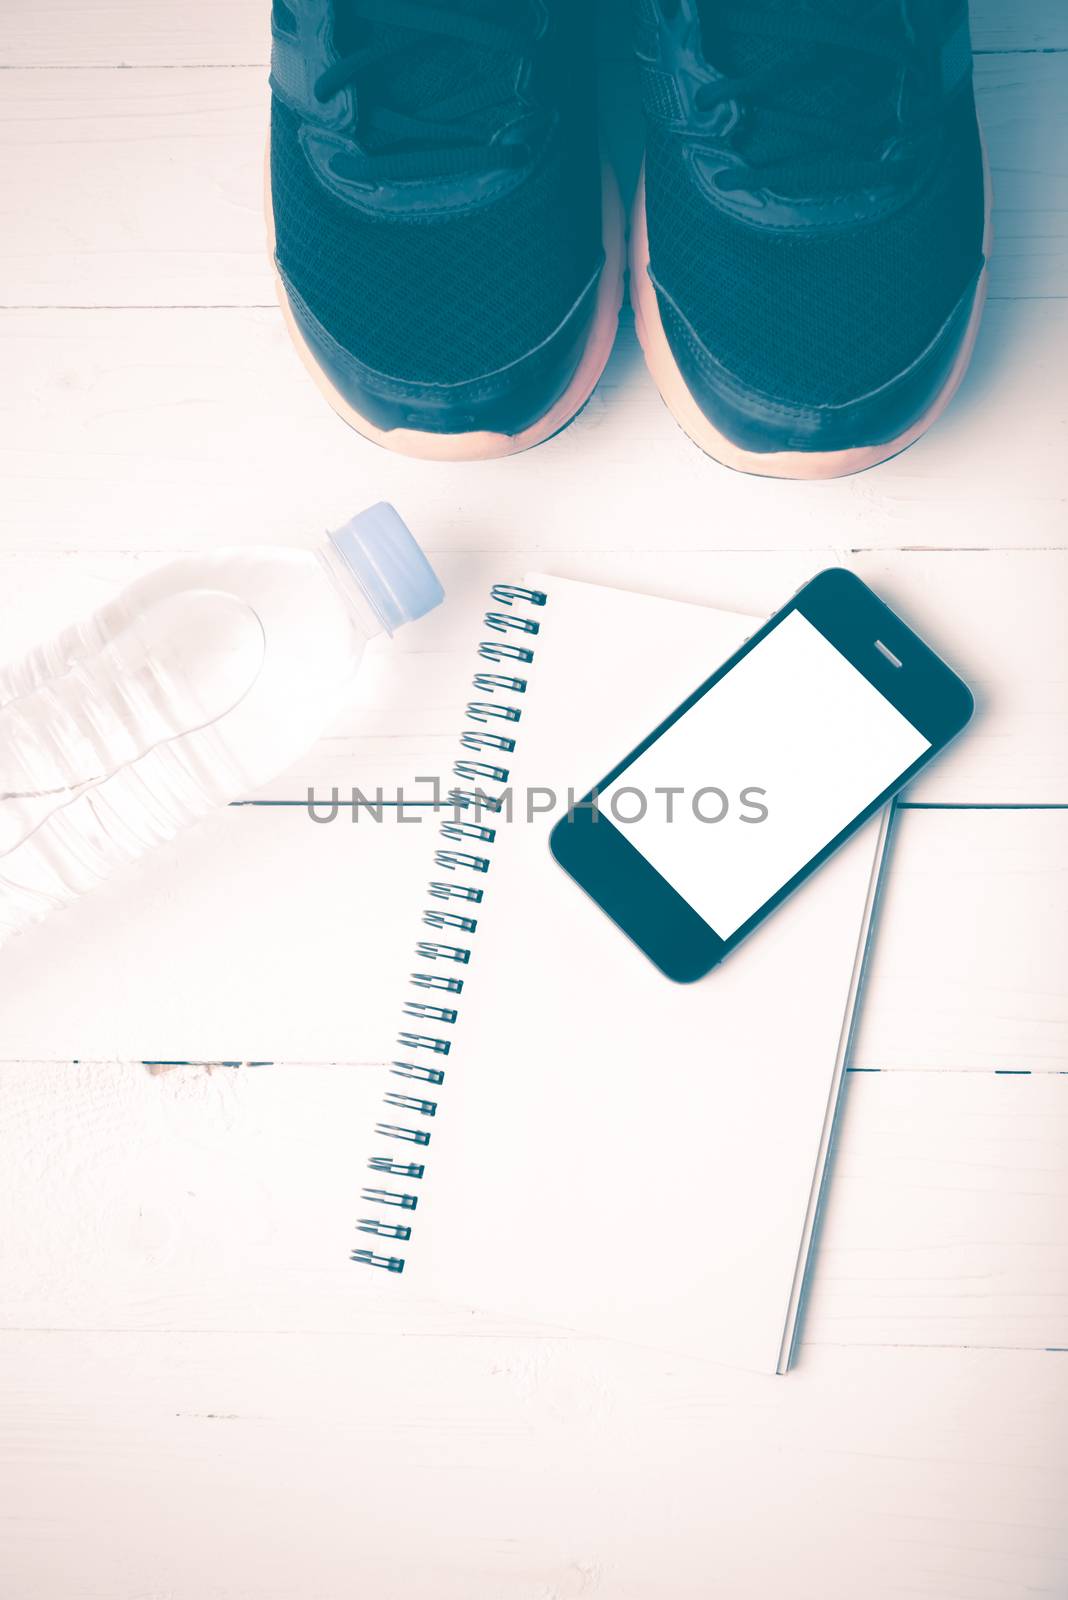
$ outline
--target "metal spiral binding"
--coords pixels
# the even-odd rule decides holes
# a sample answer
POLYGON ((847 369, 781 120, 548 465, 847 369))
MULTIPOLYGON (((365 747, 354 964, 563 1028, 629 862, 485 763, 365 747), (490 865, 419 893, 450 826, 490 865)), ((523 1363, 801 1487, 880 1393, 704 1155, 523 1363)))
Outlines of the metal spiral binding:
POLYGON ((486 762, 474 762, 462 760, 456 762, 453 769, 455 774, 468 780, 475 781, 479 778, 485 778, 490 781, 504 783, 508 781, 509 769, 486 762))
POLYGON ((442 824, 439 831, 442 837, 448 840, 457 842, 470 839, 492 844, 496 837, 496 830, 476 823, 460 820, 442 824))
POLYGON ((522 716, 521 708, 496 702, 469 702, 467 709, 467 715, 473 720, 483 723, 493 719, 505 720, 511 722, 518 722, 522 716))
POLYGON ((479 647, 479 654, 481 658, 498 664, 504 661, 513 660, 526 664, 534 660, 534 651, 528 648, 509 643, 493 641, 484 641, 479 647))
MULTIPOLYGON (((484 812, 500 813, 505 795, 483 793, 481 782, 507 786, 511 769, 496 758, 513 754, 517 741, 511 734, 489 730, 503 723, 512 727, 521 721, 523 708, 498 697, 525 695, 529 679, 506 672, 476 672, 472 686, 486 698, 469 702, 466 709, 470 724, 459 740, 464 751, 479 757, 492 752, 493 760, 459 758, 452 767, 456 777, 473 787, 453 788, 447 796, 451 814, 438 828, 446 847, 435 851, 435 866, 457 876, 450 881, 432 881, 427 892, 434 902, 462 902, 472 908, 483 903, 497 829, 478 820, 484 812)), ((402 1029, 397 1037, 410 1059, 391 1062, 390 1074, 409 1083, 410 1089, 389 1089, 382 1096, 389 1120, 376 1123, 376 1135, 393 1146, 393 1152, 372 1154, 367 1166, 375 1176, 420 1182, 426 1171, 425 1160, 405 1160, 406 1148, 430 1146, 432 1132, 424 1125, 437 1117, 440 1100, 427 1097, 424 1090, 445 1084, 446 1068, 438 1063, 449 1057, 453 1042, 442 1030, 454 1027, 461 1009, 450 1002, 463 994, 466 979, 451 975, 457 967, 468 967, 473 956, 470 945, 425 939, 415 944, 419 960, 439 970, 411 972, 410 981, 415 990, 437 991, 448 1004, 412 999, 403 1005, 404 1016, 435 1030, 425 1033, 402 1029)), ((490 590, 495 609, 484 614, 485 627, 499 637, 480 642, 479 658, 495 665, 530 665, 536 652, 529 644, 514 641, 515 634, 532 638, 540 632, 541 621, 512 607, 543 608, 548 601, 544 592, 512 584, 497 584, 490 590)), ((397 1220, 396 1212, 415 1213, 419 1195, 404 1189, 367 1186, 360 1192, 367 1205, 385 1214, 357 1218, 357 1231, 390 1243, 389 1254, 370 1247, 353 1248, 351 1260, 394 1274, 403 1273, 406 1258, 395 1249, 411 1240, 415 1223, 397 1220)), ((465 936, 476 934, 479 919, 462 911, 429 909, 423 913, 423 924, 436 932, 465 936)))
POLYGON ((474 686, 481 691, 491 693, 498 689, 516 693, 524 693, 527 686, 527 679, 499 674, 477 673, 473 679, 474 686))
MULTIPOLYGON (((470 886, 437 882, 432 882, 427 891, 434 899, 458 899, 476 903, 481 902, 484 896, 484 891, 470 886)), ((480 858, 471 858, 477 860, 480 858)))
POLYGON ((466 852, 449 850, 435 852, 435 864, 450 870, 457 870, 463 868, 484 873, 488 872, 490 863, 488 858, 466 852))
POLYGON ((479 789, 472 790, 460 788, 451 789, 447 797, 449 802, 454 808, 463 809, 487 810, 493 812, 499 812, 503 805, 503 797, 491 795, 479 789))
POLYGON ((461 743, 464 749, 480 752, 490 749, 499 750, 506 753, 512 753, 515 748, 515 740, 509 737, 494 733, 467 731, 461 737, 461 743))

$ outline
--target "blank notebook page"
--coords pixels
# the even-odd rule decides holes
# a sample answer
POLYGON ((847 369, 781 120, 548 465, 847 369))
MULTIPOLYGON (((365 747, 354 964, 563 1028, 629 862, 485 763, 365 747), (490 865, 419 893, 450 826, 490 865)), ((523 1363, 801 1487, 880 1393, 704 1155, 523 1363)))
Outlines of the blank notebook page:
MULTIPOLYGON (((527 825, 519 805, 511 822, 500 823, 464 981, 403 1277, 385 1283, 388 1293, 429 1295, 559 1328, 601 1334, 770 1372, 784 1369, 842 1053, 880 835, 878 823, 869 824, 720 967, 694 985, 680 986, 666 980, 560 869, 548 851, 549 816, 527 825)), ((546 592, 510 775, 513 790, 536 785, 583 794, 733 651, 755 627, 748 617, 533 574, 526 581, 546 592)))

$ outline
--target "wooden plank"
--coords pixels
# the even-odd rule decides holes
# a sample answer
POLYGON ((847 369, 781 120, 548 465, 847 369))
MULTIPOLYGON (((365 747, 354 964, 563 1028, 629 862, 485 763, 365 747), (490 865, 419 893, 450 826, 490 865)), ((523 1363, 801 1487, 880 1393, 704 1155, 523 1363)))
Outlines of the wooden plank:
MULTIPOLYGON (((5 229, 0 252, 0 306, 76 306, 256 305, 273 303, 274 291, 264 245, 262 164, 268 93, 263 68, 114 70, 13 69, 5 74, 5 118, 0 124, 0 178, 16 228, 5 229)), ((998 244, 990 273, 994 297, 1064 296, 1066 262, 1065 206, 1068 195, 1068 155, 1061 134, 1061 110, 1068 87, 1068 54, 1054 53, 982 57, 975 79, 996 188, 998 244)), ((603 101, 612 118, 607 138, 633 179, 634 107, 627 89, 629 67, 611 68, 603 101)))
MULTIPOLYGON (((1006 1076, 982 1072, 854 1072, 849 1074, 803 1332, 807 1343, 1068 1347, 1068 1076, 1061 1073, 1006 1076)), ((922 1060, 926 1030, 924 1013, 912 1014, 915 1059, 922 1060)), ((872 985, 876 1008, 885 1000, 878 983, 872 985)))
POLYGON ((7 221, 0 250, 0 305, 253 305, 275 301, 264 241, 263 166, 268 101, 265 71, 254 68, 226 70, 12 70, 4 73, 5 115, 0 127, 0 181, 7 221))
POLYGON ((1068 155, 1052 169, 1043 147, 1049 135, 1064 148, 1051 124, 1048 134, 1045 123, 1045 96, 1062 105, 1068 88, 1068 55, 1058 54, 980 57, 976 63, 977 106, 990 163, 994 192, 994 242, 990 271, 990 293, 994 296, 1035 295, 1064 296, 1068 282, 1068 228, 1063 215, 1068 196, 1068 155), (1026 90, 1032 82, 1038 90, 1039 100, 1033 104, 1026 90))
MULTIPOLYGON (((84 8, 74 0, 9 0, 5 10, 5 34, 0 43, 0 66, 142 66, 266 64, 268 37, 266 13, 258 0, 228 0, 224 6, 196 0, 177 6, 146 6, 131 0, 107 0, 93 8, 91 26, 84 8)), ((1047 50, 1068 47, 1068 23, 1059 0, 1024 0, 1007 7, 1002 0, 972 0, 972 40, 977 51, 1047 50)), ((604 0, 602 7, 602 54, 619 60, 629 48, 631 24, 626 0, 604 0)))
POLYGON ((1068 1582, 1065 1518, 1067 1411, 1063 1356, 1013 1352, 815 1351, 785 1380, 659 1361, 622 1343, 455 1339, 101 1333, 3 1336, 0 1417, 9 1446, 0 1474, 7 1520, 5 1567, 19 1600, 145 1600, 338 1600, 358 1589, 381 1600, 654 1599, 854 1599, 1009 1600, 1062 1595, 1068 1582))
POLYGON ((409 823, 340 820, 332 826, 316 826, 302 809, 223 812, 3 949, 4 1013, 0 1025, 0 1058, 381 1061, 392 1055, 403 990, 420 933, 419 914, 437 834, 419 815, 409 823))
POLYGON ((1068 1004, 1064 976, 1068 968, 1068 920, 1065 916, 1065 884, 1068 879, 1068 811, 905 812, 899 819, 891 852, 854 1056, 855 1065, 876 1068, 917 1068, 937 1072, 984 1070, 1068 1074, 1068 1004))
POLYGON ((926 439, 877 471, 820 485, 762 480, 720 469, 693 447, 674 424, 644 371, 630 327, 622 331, 603 383, 574 425, 542 449, 510 460, 469 466, 410 461, 364 442, 334 416, 301 369, 276 311, 0 312, 0 360, 10 377, 0 400, 0 457, 6 484, 0 547, 8 551, 161 550, 293 537, 340 521, 369 499, 395 498, 430 549, 601 551, 1042 547, 1063 545, 1064 407, 1057 401, 1068 380, 1068 303, 1031 300, 990 305, 979 355, 956 405, 926 439))
POLYGON ((1068 48, 1068 18, 1059 0, 1027 0, 1023 3, 1007 7, 998 0, 971 0, 970 13, 973 44, 976 50, 985 52, 1003 50, 1063 50, 1068 48))
MULTIPOLYGON (((4 949, 0 1059, 175 1059, 375 1062, 390 1057, 437 837, 430 812, 408 812, 405 825, 349 812, 328 826, 313 824, 302 807, 225 811, 4 949)), ((1068 812, 910 813, 901 825, 881 913, 854 1064, 862 1067, 1060 1071, 1068 1069, 1063 881, 1068 855, 1068 812)), ((508 939, 488 908, 479 937, 508 939)))
MULTIPOLYGON (((0 65, 7 67, 140 67, 266 65, 269 48, 269 11, 257 0, 228 0, 221 5, 195 0, 181 4, 141 6, 133 0, 103 0, 93 8, 92 19, 76 0, 9 0, 5 8, 5 28, 0 50, 0 65)), ((1039 15, 1025 31, 1028 38, 1041 23, 1039 15)))
MULTIPOLYGON (((267 798, 302 800, 309 786, 395 790, 421 774, 446 771, 455 756, 490 584, 536 568, 595 582, 767 616, 815 571, 838 560, 851 564, 952 661, 976 690, 979 710, 967 732, 909 791, 912 801, 953 804, 1063 804, 1068 802, 1068 747, 1061 734, 1068 714, 1068 673, 1061 615, 1068 588, 1068 552, 847 551, 839 547, 791 551, 511 549, 464 551, 451 548, 474 536, 505 542, 513 524, 494 525, 489 505, 442 505, 440 495, 419 495, 417 474, 409 494, 398 481, 396 497, 431 553, 449 595, 443 607, 367 657, 350 710, 296 768, 263 791, 267 798)), ((116 589, 165 555, 76 553, 0 555, 0 655, 15 656, 77 615, 100 604, 116 589)), ((300 542, 315 524, 335 523, 381 490, 372 481, 317 513, 300 509, 293 494, 291 527, 278 535, 300 542)), ((256 521, 239 517, 235 507, 233 522, 219 525, 219 540, 257 536, 256 521)), ((82 506, 73 481, 67 490, 67 536, 82 534, 82 506)), ((603 537, 604 529, 569 515, 577 547, 585 536, 603 537)), ((516 522, 530 509, 521 494, 514 500, 516 522)), ((709 539, 709 530, 699 522, 691 537, 709 539)), ((471 495, 482 481, 470 478, 471 495)))
MULTIPOLYGON (((377 1112, 383 1076, 379 1067, 295 1065, 210 1071, 189 1066, 150 1076, 137 1063, 0 1063, 7 1154, 0 1182, 5 1220, 5 1273, 0 1299, 0 1328, 297 1331, 416 1336, 551 1330, 519 1329, 505 1319, 368 1283, 349 1264, 368 1134, 377 1112)), ((804 1346, 876 1344, 1034 1349, 1068 1345, 1068 1075, 1001 1077, 990 1073, 854 1072, 849 1078, 803 1332, 804 1346)))

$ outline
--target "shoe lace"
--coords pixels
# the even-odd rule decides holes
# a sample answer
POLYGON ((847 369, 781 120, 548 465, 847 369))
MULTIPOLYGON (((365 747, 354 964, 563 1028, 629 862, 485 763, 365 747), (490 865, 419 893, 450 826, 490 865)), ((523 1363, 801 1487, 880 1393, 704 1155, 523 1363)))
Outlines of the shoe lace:
POLYGON ((525 0, 493 8, 506 16, 490 15, 487 0, 458 0, 448 5, 435 0, 336 0, 335 39, 345 39, 346 53, 321 74, 314 89, 324 102, 351 85, 356 94, 355 146, 350 159, 358 177, 400 179, 487 173, 522 166, 530 160, 530 129, 505 140, 497 137, 524 107, 518 86, 522 67, 541 29, 525 0))
POLYGON ((702 13, 705 53, 711 65, 722 59, 724 76, 698 89, 698 106, 706 113, 733 103, 738 115, 723 127, 738 161, 716 176, 717 187, 726 192, 763 188, 789 192, 840 191, 888 181, 913 160, 921 140, 933 124, 928 23, 913 26, 904 0, 816 0, 804 7, 791 0, 732 7, 707 0, 702 13))

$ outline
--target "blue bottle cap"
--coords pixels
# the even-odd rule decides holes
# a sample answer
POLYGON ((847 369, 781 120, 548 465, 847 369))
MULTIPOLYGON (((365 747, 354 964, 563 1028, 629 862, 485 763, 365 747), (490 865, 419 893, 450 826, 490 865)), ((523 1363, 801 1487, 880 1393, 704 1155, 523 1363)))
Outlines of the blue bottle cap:
POLYGON ((445 593, 434 571, 408 527, 391 504, 380 502, 359 513, 343 526, 329 534, 332 545, 358 583, 386 630, 391 634, 403 624, 420 618, 442 602, 445 593))

